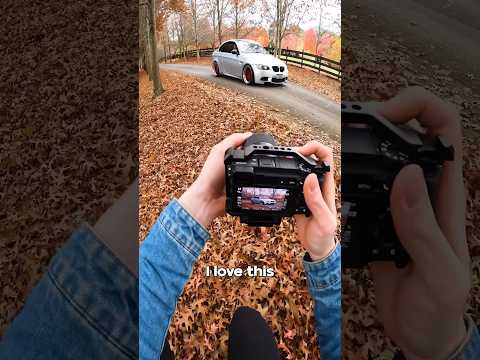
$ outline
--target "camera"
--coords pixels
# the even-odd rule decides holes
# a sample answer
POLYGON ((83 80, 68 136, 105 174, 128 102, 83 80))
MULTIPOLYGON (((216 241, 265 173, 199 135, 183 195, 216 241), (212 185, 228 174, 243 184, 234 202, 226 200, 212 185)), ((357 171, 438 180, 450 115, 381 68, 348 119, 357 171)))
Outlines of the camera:
POLYGON ((342 107, 342 222, 342 268, 362 267, 373 261, 392 261, 400 268, 408 265, 409 257, 396 235, 390 210, 390 193, 395 177, 402 168, 409 164, 418 164, 423 170, 429 194, 434 194, 440 177, 444 161, 454 160, 454 149, 441 137, 428 135, 420 128, 416 129, 410 124, 398 126, 389 121, 376 112, 369 103, 343 102, 342 107))
POLYGON ((226 151, 224 160, 226 184, 226 212, 231 215, 240 217, 240 221, 251 226, 271 226, 279 223, 283 217, 290 217, 296 214, 304 214, 309 217, 310 213, 303 195, 303 186, 305 178, 312 173, 316 174, 321 184, 323 180, 323 175, 330 170, 329 164, 301 154, 290 147, 278 145, 271 134, 257 133, 250 136, 241 148, 231 148, 226 151))

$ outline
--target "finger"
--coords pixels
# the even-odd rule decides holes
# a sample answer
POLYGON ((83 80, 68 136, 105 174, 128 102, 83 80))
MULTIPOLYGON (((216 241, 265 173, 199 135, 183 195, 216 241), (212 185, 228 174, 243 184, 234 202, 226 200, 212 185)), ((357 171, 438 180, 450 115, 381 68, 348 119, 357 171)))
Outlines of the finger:
POLYGON ((457 255, 465 265, 469 265, 469 257, 465 231, 465 198, 462 169, 462 141, 460 117, 457 110, 450 104, 442 100, 424 89, 417 87, 407 89, 388 101, 378 106, 379 112, 392 122, 403 123, 413 118, 417 119, 432 134, 445 136, 455 148, 455 160, 445 162, 440 180, 437 187, 434 202, 435 213, 440 227, 457 255))
POLYGON ((398 296, 397 290, 399 282, 406 272, 410 271, 410 266, 401 269, 397 268, 393 262, 381 261, 376 261, 369 264, 370 269, 373 276, 373 284, 375 293, 376 303, 379 319, 383 323, 394 323, 396 314, 390 309, 391 304, 395 303, 398 296))
POLYGON ((378 111, 389 120, 395 123, 405 123, 413 119, 417 120, 432 134, 445 136, 453 145, 461 145, 461 124, 458 112, 453 105, 441 99, 425 89, 420 87, 409 87, 402 91, 396 96, 378 106, 378 111))
POLYGON ((333 162, 333 156, 331 148, 322 144, 317 141, 310 141, 305 145, 301 147, 296 148, 300 153, 306 156, 309 156, 314 154, 318 159, 329 162, 333 162))
POLYGON ((322 188, 322 192, 324 199, 328 206, 332 214, 336 215, 335 192, 334 169, 333 154, 331 148, 328 147, 316 141, 311 141, 302 147, 298 148, 298 151, 305 156, 309 156, 314 154, 318 159, 328 162, 330 166, 330 172, 324 174, 324 178, 322 188))
POLYGON ((307 219, 305 215, 301 214, 302 215, 296 214, 298 215, 294 215, 295 222, 296 226, 295 227, 297 230, 303 228, 305 228, 306 223, 307 219))
POLYGON ((390 199, 391 211, 396 232, 402 244, 410 256, 414 264, 420 271, 428 283, 440 287, 442 281, 449 283, 448 278, 452 276, 459 263, 443 233, 437 223, 428 193, 422 170, 418 165, 410 165, 403 168, 395 178, 390 199))
POLYGON ((252 135, 252 132, 248 132, 244 133, 236 133, 232 134, 224 139, 219 143, 215 146, 217 147, 219 151, 223 152, 223 153, 230 148, 235 147, 235 148, 243 144, 246 140, 246 139, 252 135))
POLYGON ((324 218, 327 216, 331 216, 330 209, 325 201, 320 188, 317 176, 314 174, 309 174, 306 178, 303 186, 304 192, 305 201, 312 214, 315 218, 320 219, 324 218))

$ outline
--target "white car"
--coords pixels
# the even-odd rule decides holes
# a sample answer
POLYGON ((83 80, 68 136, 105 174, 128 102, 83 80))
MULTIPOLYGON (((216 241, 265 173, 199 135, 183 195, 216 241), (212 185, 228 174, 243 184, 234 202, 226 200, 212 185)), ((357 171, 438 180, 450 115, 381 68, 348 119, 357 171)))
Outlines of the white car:
POLYGON ((276 200, 272 199, 263 199, 263 203, 266 205, 274 205, 276 202, 276 200))
POLYGON ((241 79, 244 83, 248 85, 269 83, 282 84, 286 84, 288 79, 288 72, 287 65, 279 59, 269 54, 259 43, 249 40, 244 40, 230 40, 223 43, 218 50, 214 51, 212 57, 212 66, 217 76, 225 75, 241 79))

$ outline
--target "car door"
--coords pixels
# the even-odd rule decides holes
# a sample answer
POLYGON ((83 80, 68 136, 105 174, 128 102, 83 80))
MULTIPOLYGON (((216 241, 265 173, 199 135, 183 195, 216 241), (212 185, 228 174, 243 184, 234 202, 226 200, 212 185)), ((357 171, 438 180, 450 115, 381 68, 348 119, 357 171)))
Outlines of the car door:
POLYGON ((237 52, 237 54, 232 54, 231 52, 231 56, 229 58, 229 64, 232 77, 233 76, 241 79, 242 77, 243 63, 242 58, 242 54, 239 53, 239 49, 235 43, 233 43, 233 47, 232 51, 234 48, 237 52))
POLYGON ((225 74, 226 75, 231 75, 230 63, 230 59, 233 54, 231 54, 231 50, 233 49, 234 43, 230 41, 228 41, 223 44, 219 49, 219 58, 220 62, 219 64, 221 73, 225 74))
POLYGON ((216 53, 216 58, 219 68, 219 69, 222 74, 226 74, 224 63, 224 55, 227 44, 228 43, 223 43, 219 48, 217 52, 216 53))

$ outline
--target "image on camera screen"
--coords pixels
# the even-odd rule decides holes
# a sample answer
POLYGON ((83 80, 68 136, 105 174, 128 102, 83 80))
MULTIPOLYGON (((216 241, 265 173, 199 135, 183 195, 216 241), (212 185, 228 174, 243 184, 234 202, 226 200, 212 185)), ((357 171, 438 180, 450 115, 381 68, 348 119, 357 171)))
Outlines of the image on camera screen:
POLYGON ((248 210, 278 211, 281 211, 286 209, 288 193, 288 189, 270 188, 244 187, 240 187, 238 191, 237 203, 240 208, 248 210))

